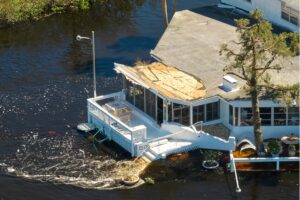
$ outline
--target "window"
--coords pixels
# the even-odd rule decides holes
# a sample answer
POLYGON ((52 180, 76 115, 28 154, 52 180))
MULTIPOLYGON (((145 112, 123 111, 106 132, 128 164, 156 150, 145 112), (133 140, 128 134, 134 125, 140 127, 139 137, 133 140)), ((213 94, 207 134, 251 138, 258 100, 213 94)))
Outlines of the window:
POLYGON ((142 86, 136 85, 135 88, 135 106, 141 110, 145 111, 144 110, 144 88, 142 86))
POLYGON ((126 87, 125 85, 126 89, 126 95, 125 93, 126 97, 126 100, 132 104, 134 105, 134 84, 126 79, 126 83, 125 81, 126 87))
POLYGON ((283 19, 293 24, 298 26, 299 24, 299 11, 296 10, 292 8, 287 6, 284 2, 282 2, 281 7, 281 15, 282 19, 283 19))
POLYGON ((241 119, 241 126, 251 126, 252 124, 252 116, 253 118, 252 112, 252 108, 241 108, 241 117, 240 115, 241 119))
POLYGON ((238 126, 240 124, 238 123, 239 117, 239 109, 238 108, 234 108, 235 118, 234 117, 235 122, 235 126, 238 126))
POLYGON ((216 102, 208 104, 206 106, 206 121, 210 121, 214 120, 219 119, 219 102, 216 102))
MULTIPOLYGON (((253 124, 253 119, 252 108, 241 108, 241 126, 252 126, 253 124)), ((260 111, 261 125, 264 126, 270 126, 271 124, 271 108, 269 107, 260 107, 260 111)))
POLYGON ((146 90, 145 91, 146 99, 145 112, 154 119, 156 119, 156 95, 151 92, 152 91, 146 90))
POLYGON ((157 115, 156 120, 157 118, 157 123, 160 124, 163 122, 163 114, 164 116, 163 111, 163 99, 161 99, 161 98, 157 96, 157 115))
POLYGON ((190 125, 190 114, 189 112, 190 108, 189 106, 173 103, 173 121, 187 126, 190 125))
POLYGON ((168 121, 171 122, 173 121, 172 116, 172 103, 169 102, 168 105, 168 121))
POLYGON ((286 125, 286 108, 284 107, 275 107, 274 110, 274 126, 282 126, 286 125))
POLYGON ((205 121, 205 117, 204 116, 205 114, 204 109, 204 105, 199 105, 201 106, 197 106, 193 107, 193 123, 196 123, 200 121, 205 121))
POLYGON ((299 107, 289 107, 288 110, 288 125, 299 125, 299 107))
POLYGON ((264 126, 270 126, 271 124, 271 108, 269 107, 262 107, 261 106, 260 111, 261 125, 264 126))

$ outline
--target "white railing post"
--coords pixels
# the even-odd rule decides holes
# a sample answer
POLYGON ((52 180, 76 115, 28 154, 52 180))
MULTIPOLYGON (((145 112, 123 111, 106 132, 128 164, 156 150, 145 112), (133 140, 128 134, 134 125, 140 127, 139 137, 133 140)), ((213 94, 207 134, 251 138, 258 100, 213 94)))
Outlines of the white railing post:
POLYGON ((280 162, 281 161, 277 160, 276 165, 276 171, 279 171, 280 167, 280 162))
POLYGON ((236 169, 235 164, 233 153, 234 152, 230 151, 230 157, 232 161, 232 164, 235 176, 236 182, 236 192, 241 192, 241 189, 239 185, 237 173, 236 169))
POLYGON ((130 134, 131 132, 131 155, 133 158, 135 154, 134 153, 134 139, 133 134, 134 134, 131 130, 130 134))

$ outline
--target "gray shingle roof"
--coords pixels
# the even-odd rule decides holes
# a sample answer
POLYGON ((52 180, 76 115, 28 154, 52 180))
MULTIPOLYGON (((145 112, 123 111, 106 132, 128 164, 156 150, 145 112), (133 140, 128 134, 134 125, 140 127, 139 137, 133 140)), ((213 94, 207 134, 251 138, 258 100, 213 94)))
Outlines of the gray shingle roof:
MULTIPOLYGON (((228 17, 227 12, 215 8, 201 14, 187 10, 176 12, 173 17, 168 27, 155 48, 151 53, 152 56, 165 64, 176 67, 181 70, 196 76, 202 80, 207 90, 207 97, 212 96, 219 95, 229 99, 243 98, 247 96, 243 90, 241 89, 235 92, 231 92, 227 93, 218 87, 222 82, 223 74, 224 76, 223 69, 227 62, 224 57, 219 56, 221 44, 230 42, 237 39, 236 27, 233 24, 233 20, 232 16, 228 17), (205 16, 208 12, 210 16, 205 16)), ((276 83, 285 84, 289 84, 299 82, 299 56, 293 58, 282 60, 279 62, 285 68, 279 73, 276 72, 272 73, 272 81, 276 83)), ((242 81, 235 77, 238 81, 240 86, 244 84, 242 81)))

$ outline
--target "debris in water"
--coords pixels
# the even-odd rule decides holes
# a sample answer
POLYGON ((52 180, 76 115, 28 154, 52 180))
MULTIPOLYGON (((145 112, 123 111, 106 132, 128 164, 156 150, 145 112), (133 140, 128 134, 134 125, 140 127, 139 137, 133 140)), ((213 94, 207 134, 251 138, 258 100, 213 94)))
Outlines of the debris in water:
POLYGON ((33 139, 35 139, 35 141, 38 137, 38 133, 37 133, 33 135, 33 139))
POLYGON ((81 149, 79 149, 80 154, 84 157, 82 158, 85 158, 85 151, 81 149))
POLYGON ((11 173, 15 172, 15 169, 11 167, 8 167, 7 170, 10 174, 11 173))
POLYGON ((56 135, 56 131, 51 130, 49 131, 48 132, 48 136, 55 136, 56 135))

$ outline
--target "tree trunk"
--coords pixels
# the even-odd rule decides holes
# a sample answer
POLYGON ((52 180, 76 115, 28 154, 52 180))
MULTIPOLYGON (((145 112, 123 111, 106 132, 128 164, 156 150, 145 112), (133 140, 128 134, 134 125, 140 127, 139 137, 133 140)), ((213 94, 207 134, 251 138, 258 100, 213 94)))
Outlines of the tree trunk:
POLYGON ((263 141, 263 137, 261 127, 261 122, 259 104, 259 99, 258 94, 256 81, 254 81, 251 90, 252 88, 251 95, 252 108, 253 118, 253 127, 254 135, 257 151, 257 153, 261 152, 265 152, 264 149, 263 141))

